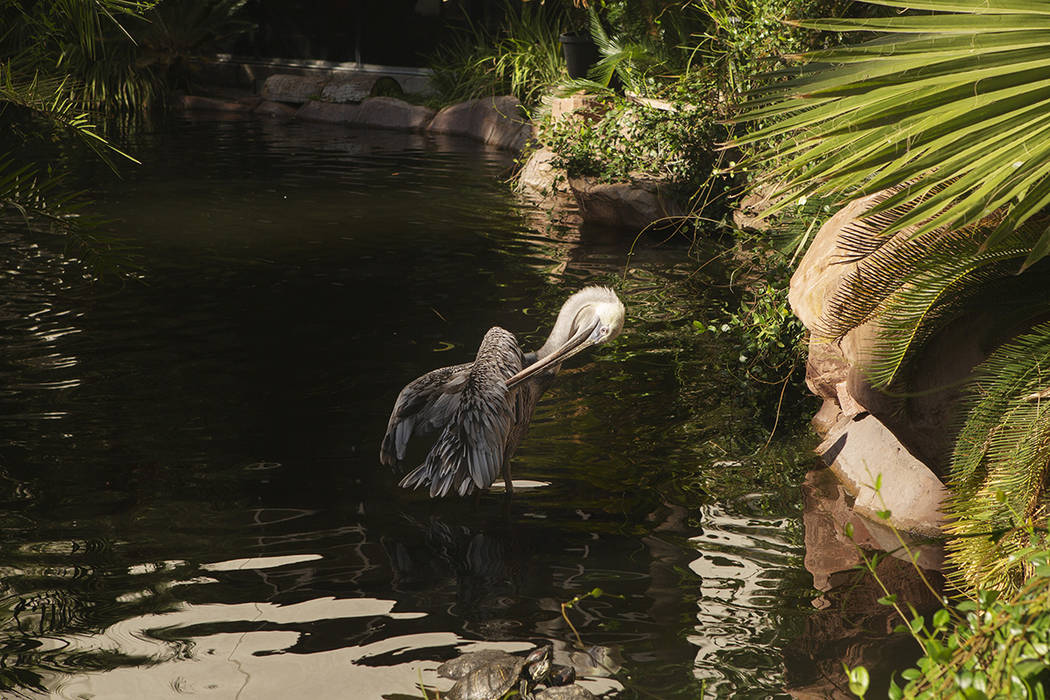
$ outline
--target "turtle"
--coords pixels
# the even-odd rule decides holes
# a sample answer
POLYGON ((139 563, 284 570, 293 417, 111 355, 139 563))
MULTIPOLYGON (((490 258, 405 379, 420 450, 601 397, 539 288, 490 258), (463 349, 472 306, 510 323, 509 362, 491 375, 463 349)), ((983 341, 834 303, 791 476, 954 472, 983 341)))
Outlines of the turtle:
POLYGON ((455 678, 456 682, 447 694, 448 700, 499 700, 517 685, 522 697, 526 697, 530 684, 538 680, 550 670, 551 647, 545 646, 537 648, 526 657, 515 656, 501 651, 488 650, 466 654, 439 667, 438 674, 446 677, 455 678), (522 673, 527 666, 529 670, 526 674, 522 673))
POLYGON ((576 679, 576 674, 575 670, 571 665, 552 665, 546 679, 547 686, 561 686, 570 685, 574 683, 576 679))
POLYGON ((501 650, 486 649, 480 651, 464 654, 440 665, 437 670, 437 674, 442 677, 457 680, 478 669, 491 664, 512 664, 518 662, 519 658, 501 650))
POLYGON ((571 685, 555 686, 545 688, 537 692, 532 696, 534 700, 596 700, 596 696, 586 689, 581 686, 576 684, 571 685))

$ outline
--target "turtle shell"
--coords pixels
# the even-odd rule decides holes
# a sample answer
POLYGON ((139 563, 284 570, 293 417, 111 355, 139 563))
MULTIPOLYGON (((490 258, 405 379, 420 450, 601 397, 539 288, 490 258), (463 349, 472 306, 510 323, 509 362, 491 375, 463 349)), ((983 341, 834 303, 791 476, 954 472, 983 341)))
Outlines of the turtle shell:
POLYGON ((464 654, 440 665, 437 670, 437 674, 442 677, 457 680, 462 678, 472 672, 490 664, 512 664, 518 662, 518 658, 504 651, 489 649, 464 654))
POLYGON ((490 661, 470 671, 465 675, 458 679, 447 695, 448 700, 498 700, 518 684, 526 660, 507 654, 510 660, 490 661))
POLYGON ((549 687, 542 690, 534 694, 534 700, 596 700, 596 697, 591 692, 579 685, 574 684, 565 686, 549 687))

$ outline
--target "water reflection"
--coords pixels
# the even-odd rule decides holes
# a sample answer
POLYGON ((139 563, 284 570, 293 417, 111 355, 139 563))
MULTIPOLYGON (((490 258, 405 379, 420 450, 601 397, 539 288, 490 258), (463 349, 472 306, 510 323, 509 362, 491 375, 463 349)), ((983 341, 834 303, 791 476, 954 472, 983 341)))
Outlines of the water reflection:
POLYGON ((600 586, 606 594, 583 600, 568 613, 585 646, 600 647, 623 666, 612 678, 588 678, 592 690, 627 697, 695 698, 704 683, 709 695, 776 694, 785 684, 784 651, 802 630, 811 595, 801 561, 798 495, 791 478, 793 446, 782 444, 775 470, 755 454, 773 420, 734 378, 718 340, 690 332, 692 321, 721 302, 718 265, 698 270, 684 246, 641 239, 628 266, 622 234, 539 221, 496 182, 508 157, 468 142, 267 121, 207 120, 141 132, 130 146, 145 164, 114 185, 91 163, 81 173, 102 207, 140 247, 143 282, 90 284, 58 253, 14 239, 2 254, 0 321, 0 685, 57 697, 157 698, 192 692, 220 697, 346 697, 422 696, 417 685, 447 688, 433 673, 438 663, 475 648, 523 651, 549 641, 561 660, 579 651, 560 604, 600 586), (515 463, 515 475, 544 486, 518 490, 508 507, 501 494, 437 502, 396 488, 397 476, 377 464, 378 444, 396 391, 424 369, 469 359, 488 326, 512 328, 525 347, 540 345, 568 289, 613 282, 631 319, 620 341, 567 368, 538 410, 515 463))

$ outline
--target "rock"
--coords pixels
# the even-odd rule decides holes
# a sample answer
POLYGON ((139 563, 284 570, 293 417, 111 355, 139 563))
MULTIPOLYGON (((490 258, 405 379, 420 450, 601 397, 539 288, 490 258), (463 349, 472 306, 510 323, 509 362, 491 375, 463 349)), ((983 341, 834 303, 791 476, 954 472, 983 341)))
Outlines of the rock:
POLYGON ((250 112, 255 106, 252 101, 229 100, 198 96, 183 95, 176 98, 173 102, 173 106, 186 110, 204 110, 228 112, 250 112))
POLYGON ((361 103, 356 123, 361 125, 404 130, 423 130, 434 117, 435 113, 432 109, 419 105, 415 105, 393 97, 372 97, 361 103))
POLYGON ((809 349, 806 367, 806 382, 809 389, 816 395, 826 399, 838 399, 838 386, 847 379, 851 367, 838 345, 811 338, 809 344, 809 349))
POLYGON ((296 113, 297 117, 304 120, 328 122, 356 126, 408 130, 422 130, 433 115, 433 110, 394 98, 384 97, 377 97, 368 99, 360 104, 337 104, 311 100, 302 106, 296 113))
POLYGON ((594 96, 583 93, 578 93, 565 97, 551 97, 551 119, 556 122, 568 117, 579 117, 591 121, 596 121, 601 118, 604 111, 601 106, 601 100, 594 96))
POLYGON ((851 202, 829 218, 819 230, 791 279, 789 293, 789 302, 794 313, 809 330, 814 330, 825 303, 837 288, 841 279, 853 266, 841 264, 837 255, 837 249, 842 228, 867 209, 878 194, 851 202))
POLYGON ((327 78, 284 74, 275 74, 266 79, 261 92, 262 97, 268 100, 296 104, 302 104, 321 95, 324 87, 328 81, 327 78))
POLYGON ((531 124, 525 119, 521 103, 513 95, 488 98, 478 98, 446 107, 439 111, 428 126, 428 130, 437 133, 465 135, 496 147, 516 151, 522 150, 531 138, 532 132, 531 124))
POLYGON ((353 104, 339 104, 310 100, 301 106, 295 113, 296 118, 305 120, 343 124, 350 124, 353 120, 361 106, 353 104))
POLYGON ((776 185, 762 185, 749 192, 742 198, 737 207, 732 213, 732 218, 734 225, 743 230, 764 231, 768 230, 772 224, 761 215, 772 205, 771 197, 776 190, 776 185))
POLYGON ((836 423, 842 414, 837 401, 826 397, 821 407, 811 420, 811 425, 819 435, 824 436, 836 423))
POLYGON ((635 229, 642 229, 669 218, 683 216, 686 212, 675 200, 666 193, 666 183, 652 178, 636 178, 629 182, 603 183, 592 177, 570 177, 569 184, 578 204, 582 216, 585 221, 635 229))
POLYGON ((543 197, 568 192, 568 186, 565 171, 554 166, 555 153, 544 146, 532 153, 518 176, 517 191, 525 193, 530 193, 543 197))
MULTIPOLYGON (((877 417, 908 450, 938 474, 946 473, 959 423, 956 411, 962 386, 977 364, 985 359, 992 349, 1006 340, 1017 328, 1002 328, 994 315, 976 313, 954 320, 929 338, 912 355, 895 380, 893 391, 885 392, 872 386, 866 367, 878 338, 879 328, 871 322, 852 330, 836 343, 818 337, 810 339, 806 384, 817 395, 838 400, 844 413, 854 415, 866 411, 877 417)), ((811 331, 815 328, 825 303, 835 292, 844 277, 857 264, 839 262, 838 242, 843 228, 865 211, 877 194, 851 203, 832 216, 821 228, 792 278, 789 297, 793 311, 811 331)))
POLYGON ((277 118, 290 118, 295 116, 296 112, 295 108, 283 103, 270 101, 261 101, 256 108, 255 106, 254 113, 262 115, 277 118))
POLYGON ((847 418, 853 418, 868 411, 864 406, 860 404, 848 390, 848 379, 836 385, 836 391, 837 399, 841 414, 847 418))
POLYGON ((905 532, 928 536, 938 536, 945 519, 939 508, 947 493, 944 486, 928 467, 909 453, 889 429, 873 415, 867 414, 858 419, 842 418, 828 433, 825 439, 816 450, 856 500, 854 507, 857 512, 877 522, 883 522, 905 532), (885 509, 891 513, 885 521, 876 515, 885 509), (881 474, 882 489, 877 492, 874 487, 881 474))
POLYGON ((359 103, 369 97, 375 78, 369 75, 356 75, 348 77, 335 78, 326 83, 321 90, 320 97, 323 101, 337 103, 359 103))

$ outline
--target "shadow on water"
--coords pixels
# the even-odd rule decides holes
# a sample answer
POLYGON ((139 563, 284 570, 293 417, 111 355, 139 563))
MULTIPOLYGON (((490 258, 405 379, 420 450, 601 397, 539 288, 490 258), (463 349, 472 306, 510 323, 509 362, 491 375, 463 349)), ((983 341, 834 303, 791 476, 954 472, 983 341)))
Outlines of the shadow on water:
POLYGON ((12 227, 0 252, 0 427, 0 683, 25 695, 157 699, 192 692, 222 697, 422 697, 418 685, 448 689, 434 673, 437 663, 478 647, 522 651, 545 641, 567 656, 574 641, 560 604, 599 586, 607 595, 583 601, 569 613, 585 644, 610 650, 624 665, 612 678, 588 677, 590 690, 628 697, 693 698, 698 696, 787 697, 786 651, 804 632, 815 594, 803 565, 799 478, 808 465, 806 430, 785 419, 772 449, 758 453, 772 426, 774 407, 746 390, 733 370, 736 353, 690 327, 722 301, 725 272, 716 263, 700 270, 686 243, 643 238, 628 261, 630 238, 619 232, 556 225, 516 201, 497 180, 510 164, 506 155, 458 140, 261 121, 181 119, 134 135, 129 147, 145 163, 115 183, 90 161, 79 172, 99 207, 139 247, 142 281, 89 283, 55 251, 29 244, 12 227), (396 488, 398 476, 379 466, 376 451, 394 398, 405 382, 434 367, 468 360, 487 327, 502 324, 530 346, 540 345, 563 299, 591 282, 616 284, 630 319, 621 340, 568 367, 541 404, 515 462, 514 478, 546 484, 517 492, 508 507, 502 495, 436 502, 396 488))

